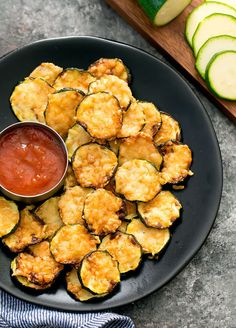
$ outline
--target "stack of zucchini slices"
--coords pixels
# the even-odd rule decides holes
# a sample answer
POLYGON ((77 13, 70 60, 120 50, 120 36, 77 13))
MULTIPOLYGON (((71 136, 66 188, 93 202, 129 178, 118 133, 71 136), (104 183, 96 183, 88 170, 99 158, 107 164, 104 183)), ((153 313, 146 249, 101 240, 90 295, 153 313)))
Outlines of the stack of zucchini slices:
POLYGON ((18 253, 11 265, 12 275, 21 285, 36 290, 48 289, 65 268, 66 274, 67 291, 77 300, 83 301, 106 296, 113 291, 127 273, 136 270, 140 265, 145 254, 154 260, 165 247, 170 239, 170 227, 179 216, 182 205, 171 192, 169 185, 181 190, 184 179, 193 174, 190 169, 192 161, 192 154, 188 145, 181 143, 181 132, 179 123, 167 113, 160 112, 152 102, 135 100, 129 85, 130 73, 121 59, 102 58, 90 65, 86 71, 75 68, 63 69, 51 63, 42 63, 22 82, 16 86, 11 96, 12 109, 20 120, 37 120, 45 123, 52 127, 64 138, 68 151, 70 164, 66 176, 62 193, 47 200, 38 206, 30 205, 19 211, 16 204, 0 197, 0 234, 3 244, 14 253, 18 253))

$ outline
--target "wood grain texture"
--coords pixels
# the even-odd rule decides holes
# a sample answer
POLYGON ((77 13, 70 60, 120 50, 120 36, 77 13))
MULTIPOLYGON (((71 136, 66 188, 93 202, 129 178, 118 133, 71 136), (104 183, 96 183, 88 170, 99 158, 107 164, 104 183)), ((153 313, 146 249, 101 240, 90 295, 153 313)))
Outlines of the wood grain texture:
POLYGON ((174 20, 164 27, 155 27, 148 18, 138 4, 136 0, 106 0, 107 3, 125 19, 131 25, 146 38, 156 47, 167 55, 179 65, 183 72, 188 74, 189 77, 198 84, 211 100, 231 119, 236 123, 236 102, 225 101, 213 95, 194 67, 195 61, 193 54, 185 39, 184 34, 186 18, 191 11, 203 1, 201 0, 193 0, 191 4, 187 7, 183 13, 174 20))

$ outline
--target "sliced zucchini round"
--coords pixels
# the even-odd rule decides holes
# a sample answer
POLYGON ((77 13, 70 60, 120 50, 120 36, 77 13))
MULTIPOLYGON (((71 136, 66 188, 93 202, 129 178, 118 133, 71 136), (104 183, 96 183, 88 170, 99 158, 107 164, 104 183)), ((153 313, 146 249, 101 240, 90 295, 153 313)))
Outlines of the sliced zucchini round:
POLYGON ((107 184, 108 184, 116 169, 118 162, 116 155, 112 151, 105 147, 94 143, 89 143, 78 148, 75 152, 72 159, 72 167, 78 182, 82 187, 103 188, 107 184))
POLYGON ((139 101, 139 104, 143 109, 145 116, 145 125, 142 130, 142 132, 150 136, 150 137, 154 137, 161 126, 162 123, 161 118, 161 114, 160 112, 154 104, 149 102, 139 101))
POLYGON ((112 258, 112 256, 106 251, 95 251, 85 256, 81 264, 80 270, 79 277, 83 286, 89 290, 93 293, 98 295, 106 293, 110 293, 114 288, 120 281, 120 273, 118 267, 118 262, 112 258))
POLYGON ((5 198, 1 197, 0 198, 0 238, 7 235, 13 231, 16 227, 18 223, 20 218, 18 208, 16 204, 12 201, 6 200, 5 198))
POLYGON ((111 234, 104 237, 99 247, 100 250, 106 250, 111 254, 114 259, 118 261, 119 270, 121 274, 126 273, 130 271, 134 271, 138 267, 141 262, 142 256, 142 248, 133 235, 132 235, 118 231, 114 234, 111 234))
POLYGON ((115 232, 121 224, 121 219, 123 219, 125 215, 125 210, 123 202, 119 197, 117 197, 111 192, 104 189, 99 189, 88 194, 85 200, 83 217, 86 222, 88 229, 97 235, 104 235, 115 232))
POLYGON ((115 175, 116 188, 116 192, 125 196, 126 199, 132 201, 141 201, 146 202, 154 198, 159 191, 160 193, 161 187, 159 173, 152 164, 145 160, 134 159, 126 162, 121 166, 118 169, 115 175))
POLYGON ((138 203, 138 212, 142 219, 145 224, 149 227, 158 228, 160 229, 167 228, 172 225, 172 224, 180 215, 180 210, 182 207, 180 203, 176 197, 169 191, 161 191, 154 199, 149 202, 145 203, 138 203))
POLYGON ((64 189, 70 188, 75 186, 78 185, 77 181, 75 176, 71 165, 69 164, 68 163, 68 168, 66 174, 64 182, 64 189))
POLYGON ((134 235, 137 240, 140 244, 142 248, 144 253, 152 255, 154 257, 165 247, 168 242, 170 238, 170 234, 169 229, 158 229, 150 227, 148 227, 142 223, 140 219, 134 219, 128 224, 126 233, 134 235))
POLYGON ((98 237, 94 236, 89 233, 85 227, 79 224, 73 225, 67 225, 60 228, 56 233, 52 239, 50 243, 50 249, 53 256, 57 262, 64 264, 79 264, 85 255, 92 251, 96 250, 99 241, 98 237))
POLYGON ((102 139, 111 139, 116 137, 121 128, 122 124, 122 112, 118 100, 112 95, 108 93, 104 92, 97 92, 99 93, 90 94, 86 96, 80 104, 77 111, 77 120, 80 125, 82 125, 93 138, 102 139))
MULTIPOLYGON (((222 3, 232 7, 235 9, 236 9, 236 0, 217 0, 217 1, 218 3, 222 3)), ((206 0, 206 2, 210 2, 214 1, 215 2, 216 0, 206 0)))
POLYGON ((157 146, 158 146, 170 140, 175 140, 180 141, 181 139, 181 129, 179 124, 177 120, 167 113, 163 112, 161 112, 161 116, 162 124, 160 128, 154 138, 154 141, 157 146))
POLYGON ((46 62, 42 63, 34 69, 30 75, 30 77, 35 78, 41 78, 51 85, 54 83, 57 77, 63 70, 61 67, 57 66, 52 63, 51 63, 46 62))

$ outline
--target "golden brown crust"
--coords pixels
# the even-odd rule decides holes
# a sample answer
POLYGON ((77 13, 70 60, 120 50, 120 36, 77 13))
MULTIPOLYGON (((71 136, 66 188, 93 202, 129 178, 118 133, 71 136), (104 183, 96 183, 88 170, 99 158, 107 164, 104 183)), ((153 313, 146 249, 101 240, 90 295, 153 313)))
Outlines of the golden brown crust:
POLYGON ((150 136, 151 137, 155 136, 157 132, 160 128, 162 123, 161 116, 161 114, 157 108, 153 103, 147 102, 139 101, 139 106, 143 109, 145 116, 145 125, 142 130, 142 132, 150 136))
POLYGON ((35 78, 41 78, 51 85, 54 83, 57 77, 63 70, 61 67, 57 66, 52 63, 51 63, 46 62, 42 63, 34 69, 30 75, 30 77, 35 78))
POLYGON ((166 113, 162 112, 161 113, 161 119, 162 123, 160 128, 156 134, 154 138, 154 141, 156 145, 160 145, 170 140, 175 140, 180 141, 181 137, 181 131, 179 123, 170 115, 166 113))
POLYGON ((0 238, 8 234, 15 228, 18 223, 20 218, 18 208, 16 204, 12 201, 7 200, 3 197, 0 197, 0 238))

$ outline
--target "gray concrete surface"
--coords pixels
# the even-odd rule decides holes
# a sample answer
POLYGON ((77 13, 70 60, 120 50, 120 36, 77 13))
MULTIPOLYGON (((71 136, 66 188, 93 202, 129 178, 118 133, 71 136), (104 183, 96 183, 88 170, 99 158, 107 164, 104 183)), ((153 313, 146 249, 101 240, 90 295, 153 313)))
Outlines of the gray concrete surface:
MULTIPOLYGON (((214 226, 205 244, 188 266, 171 282, 161 290, 133 304, 117 309, 117 312, 125 314, 131 317, 138 328, 236 328, 236 322, 236 184, 236 132, 235 125, 231 122, 209 101, 196 88, 192 86, 204 104, 212 120, 219 142, 222 154, 224 170, 224 189, 220 209, 214 226)), ((74 35, 91 35, 104 37, 128 43, 142 48, 158 57, 163 58, 155 49, 127 24, 101 0, 49 0, 45 1, 35 0, 0 0, 0 56, 9 51, 30 42, 44 38, 74 35)))

